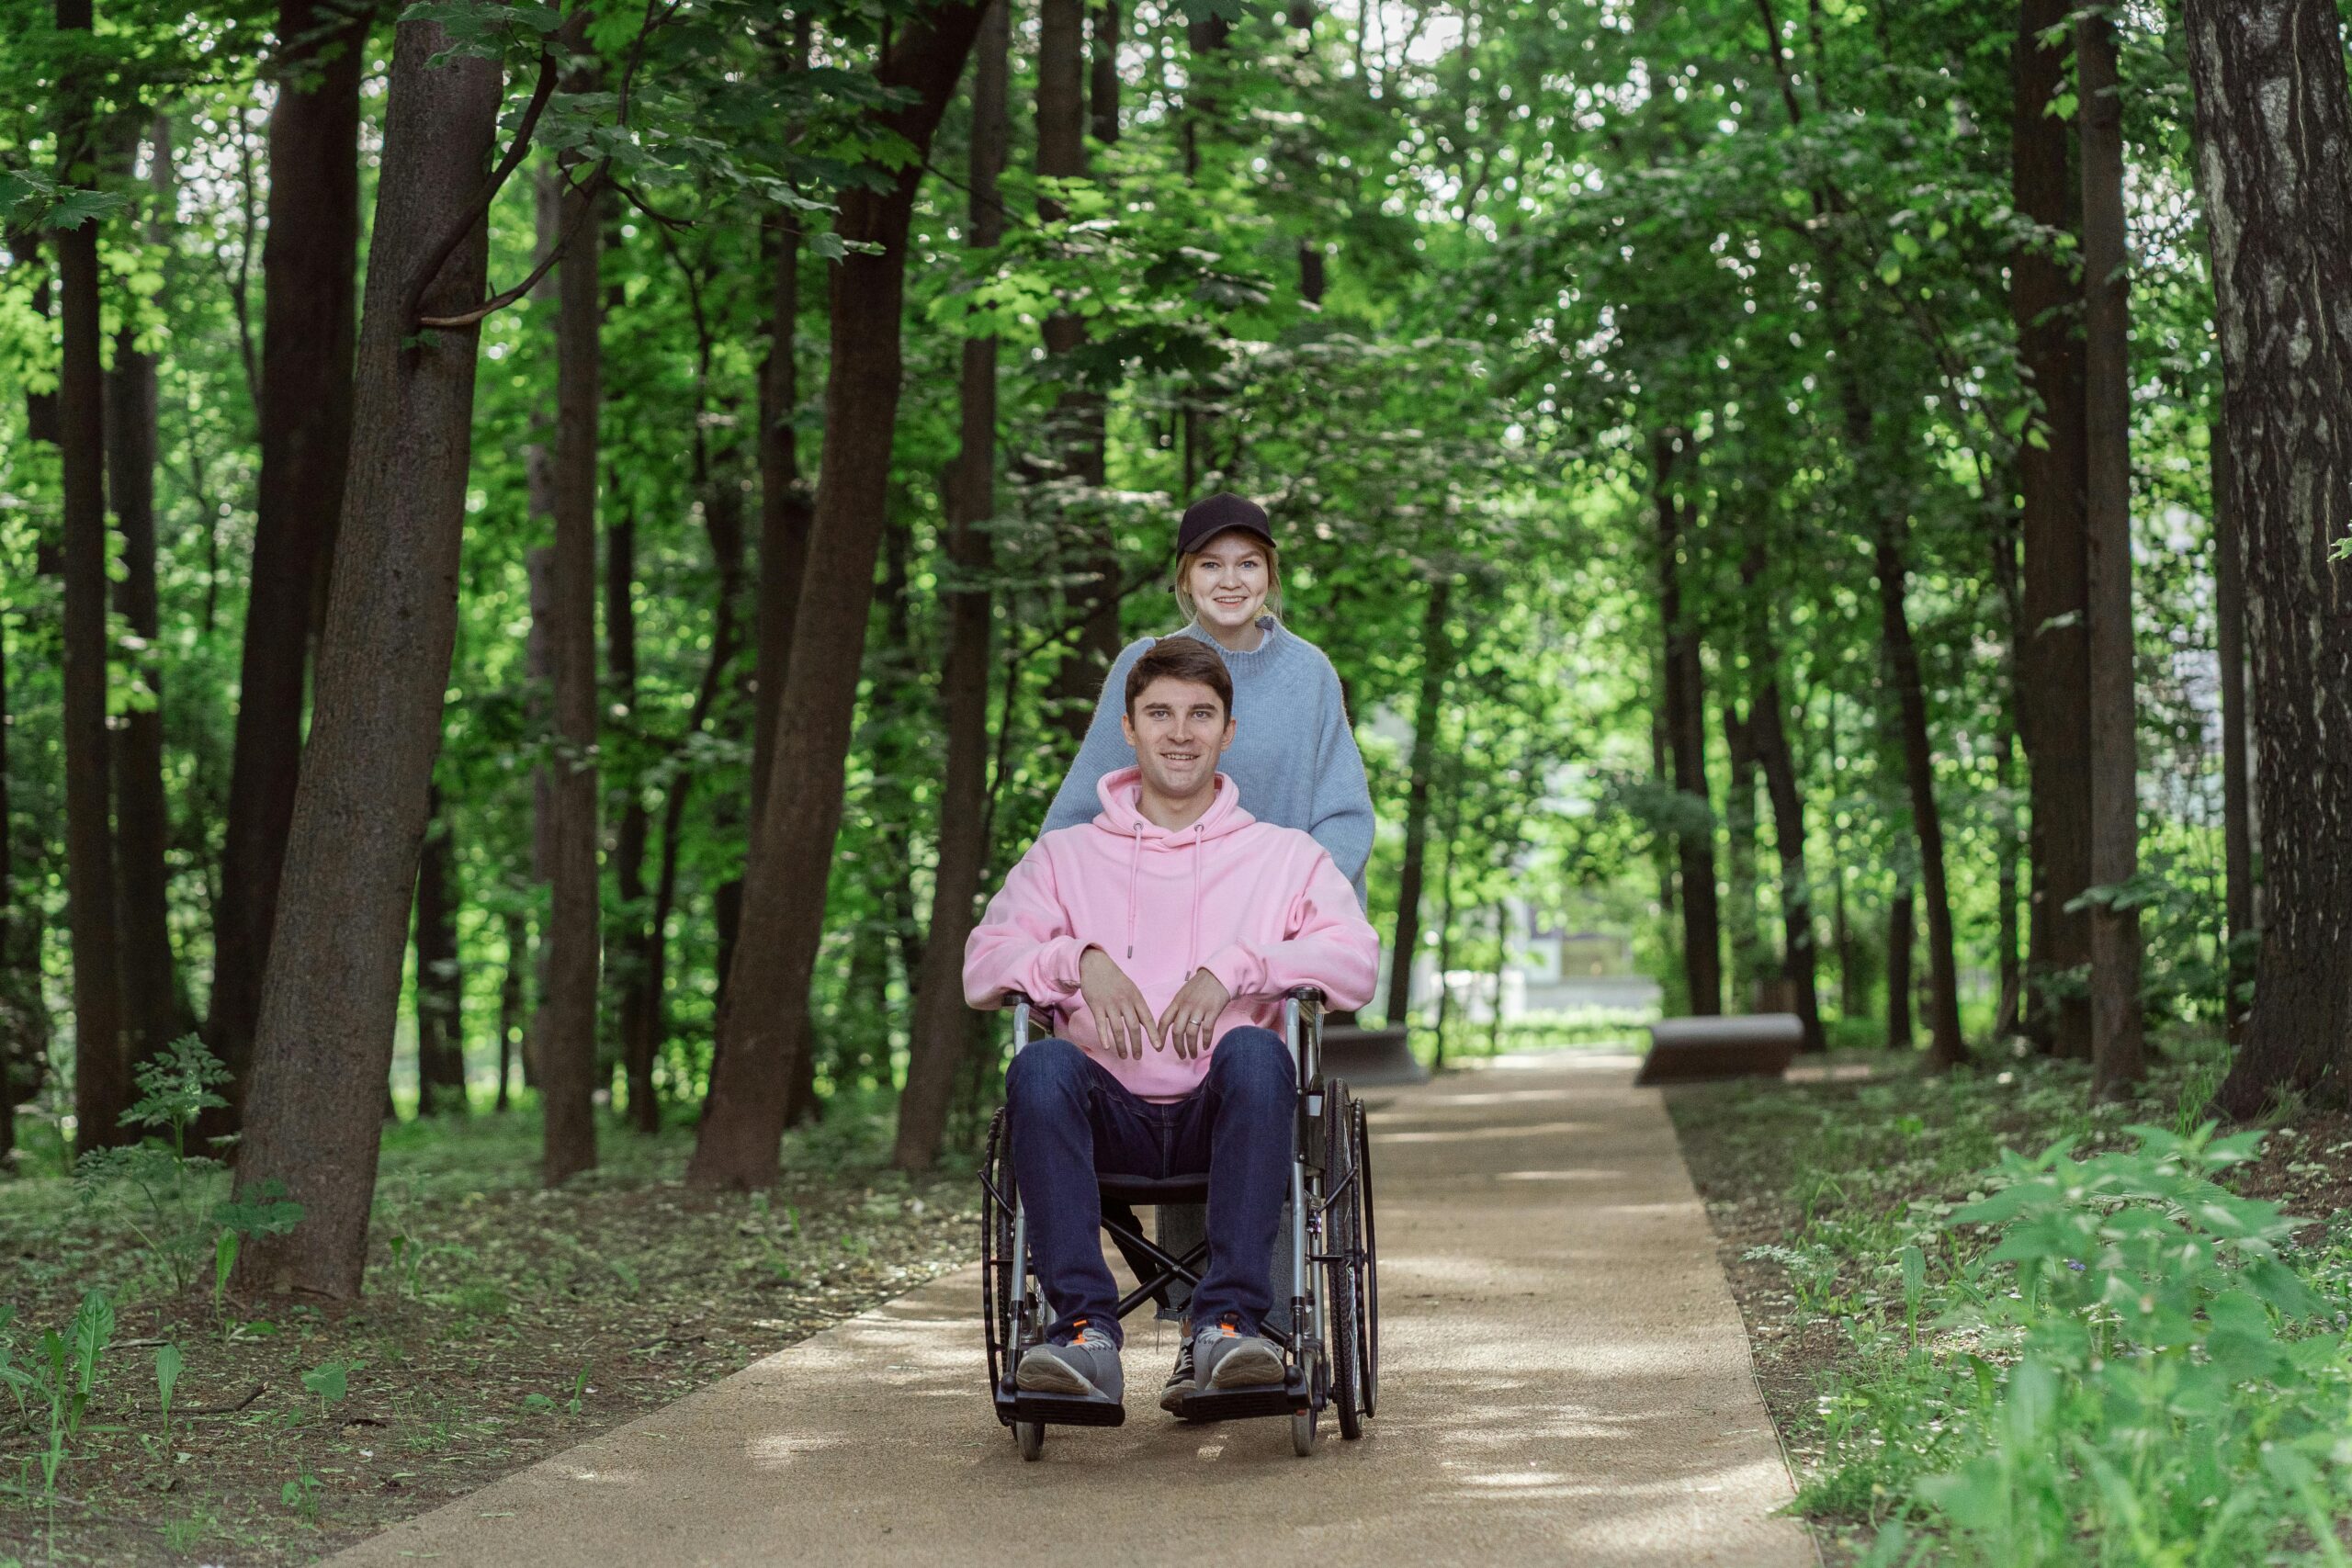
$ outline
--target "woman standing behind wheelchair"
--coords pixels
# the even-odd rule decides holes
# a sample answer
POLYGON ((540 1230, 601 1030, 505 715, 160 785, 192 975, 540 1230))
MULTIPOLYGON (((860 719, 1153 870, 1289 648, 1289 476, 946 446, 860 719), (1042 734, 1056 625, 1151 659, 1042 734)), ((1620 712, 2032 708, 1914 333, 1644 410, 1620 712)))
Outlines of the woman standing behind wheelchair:
MULTIPOLYGON (((1328 852, 1362 900, 1375 825, 1367 781, 1336 671, 1320 649, 1287 628, 1281 619, 1279 550, 1264 510, 1241 496, 1221 491, 1192 504, 1179 525, 1173 592, 1186 620, 1174 635, 1197 637, 1217 649, 1232 678, 1235 734, 1220 770, 1232 780, 1242 807, 1258 819, 1307 832, 1328 852)), ((1097 787, 1102 776, 1135 762, 1121 728, 1126 675, 1155 639, 1146 637, 1128 645, 1114 662, 1080 750, 1046 817, 1040 833, 1090 822, 1099 807, 1097 787)), ((1176 1365, 1159 1402, 1173 1412, 1194 1389, 1192 1341, 1185 1293, 1172 1295, 1159 1315, 1184 1323, 1176 1365)), ((1159 1245, 1180 1257, 1206 1234, 1200 1208, 1163 1209, 1159 1217, 1159 1245)), ((1288 1252, 1278 1247, 1276 1327, 1289 1292, 1278 1287, 1290 1269, 1288 1252)), ((1087 995, 1088 1007, 1100 1016, 1102 998, 1087 995)))

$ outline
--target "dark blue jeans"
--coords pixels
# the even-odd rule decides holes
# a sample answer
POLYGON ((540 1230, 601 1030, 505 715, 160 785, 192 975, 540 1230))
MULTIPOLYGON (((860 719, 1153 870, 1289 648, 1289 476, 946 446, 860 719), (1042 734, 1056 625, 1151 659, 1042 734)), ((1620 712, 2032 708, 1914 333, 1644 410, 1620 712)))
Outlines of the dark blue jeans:
POLYGON ((1098 1173, 1158 1179, 1208 1172, 1207 1265, 1191 1303, 1193 1323, 1206 1325, 1231 1313, 1242 1333, 1257 1333, 1270 1307, 1269 1263, 1291 1176, 1295 1095, 1295 1065, 1281 1037, 1264 1029, 1242 1026, 1216 1042, 1206 1078, 1195 1092, 1172 1103, 1153 1103, 1135 1096, 1076 1045, 1056 1038, 1032 1043, 1014 1056, 1006 1082, 1013 1169, 1025 1213, 1032 1258, 1055 1319, 1048 1337, 1066 1342, 1080 1318, 1123 1340, 1116 1314, 1119 1292, 1102 1254, 1098 1173))

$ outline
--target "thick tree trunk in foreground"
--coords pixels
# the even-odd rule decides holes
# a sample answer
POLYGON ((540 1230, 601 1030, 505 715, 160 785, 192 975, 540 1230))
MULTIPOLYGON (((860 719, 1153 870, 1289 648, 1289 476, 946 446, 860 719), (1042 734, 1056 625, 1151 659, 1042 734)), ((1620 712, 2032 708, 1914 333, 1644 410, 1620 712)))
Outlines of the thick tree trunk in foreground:
POLYGON ((1420 937, 1420 908, 1425 874, 1430 791, 1439 756, 1440 704, 1453 662, 1448 620, 1452 579, 1441 575, 1430 584, 1421 637, 1421 666, 1409 773, 1404 848, 1390 963, 1385 1020, 1391 1029, 1408 1026, 1413 965, 1420 937))
MULTIPOLYGON (((409 22, 396 35, 357 364, 351 458, 316 684, 314 718, 299 784, 256 1043, 237 1183, 243 1194, 280 1180, 305 1214, 293 1233, 248 1242, 235 1273, 240 1291, 285 1288, 346 1299, 360 1292, 407 922, 451 659, 479 329, 415 330, 409 297, 447 231, 474 213, 502 94, 497 63, 467 56, 427 66, 449 41, 438 24, 409 22)), ((424 289, 422 314, 457 314, 483 296, 487 231, 478 222, 424 289)))
POLYGON ((1672 753, 1675 788, 1682 798, 1678 810, 1694 824, 1677 830, 1683 931, 1683 958, 1689 1012, 1696 1017, 1720 1014, 1723 1004, 1721 938, 1713 850, 1713 820, 1705 762, 1704 682, 1698 637, 1681 606, 1680 560, 1691 507, 1677 491, 1676 471, 1687 443, 1683 435, 1667 432, 1653 438, 1653 467, 1661 628, 1664 635, 1666 731, 1672 753))
MULTIPOLYGON (((2075 322, 2081 298, 2052 243, 2038 243, 2011 256, 2011 304, 2021 355, 2040 400, 2043 444, 2019 446, 2024 564, 2023 613, 2017 659, 2018 727, 2030 761, 2030 829, 2033 862, 2027 1017, 2030 1031, 2058 1055, 2086 1060, 2091 1055, 2088 1000, 2078 993, 2059 999, 2041 995, 2057 972, 2076 970, 2089 962, 2089 917, 2066 908, 2090 885, 2091 804, 2086 554, 2083 514, 2086 466, 2083 344, 2075 322)), ((2067 21, 2070 0, 2022 0, 2014 55, 2013 195, 2017 209, 2054 240, 2071 231, 2078 192, 2069 160, 2069 121, 2047 113, 2052 102, 2067 90, 2064 44, 2042 45, 2042 33, 2067 21)))
POLYGON ((451 831, 443 811, 440 791, 436 785, 429 793, 429 820, 417 875, 414 952, 418 1065, 418 1111, 421 1115, 468 1111, 462 1027, 462 977, 458 964, 457 919, 459 898, 451 831))
MULTIPOLYGON (((119 957, 106 716, 108 643, 103 400, 97 224, 87 221, 57 233, 62 346, 58 394, 64 581, 62 706, 66 775, 66 848, 76 1036, 76 1153, 120 1141, 131 1132, 118 1123, 131 1097, 119 985, 119 957)), ((87 186, 96 178, 90 89, 76 72, 59 90, 60 173, 67 182, 87 186)), ((91 0, 57 0, 56 21, 60 32, 92 29, 91 0)))
MULTIPOLYGON (((982 525, 996 514, 997 340, 989 339, 967 339, 962 351, 959 451, 945 483, 949 577, 944 585, 947 626, 940 696, 946 752, 939 806, 937 865, 922 964, 917 978, 907 1078, 899 1104, 893 1163, 902 1169, 925 1169, 937 1158, 954 1084, 968 1035, 960 972, 987 852, 986 773, 988 761, 992 542, 982 525)), ((1009 139, 1009 0, 993 0, 976 41, 967 221, 972 247, 988 250, 1001 242, 1003 220, 996 197, 1009 139)))
POLYGON ((2212 241, 2230 463, 2229 513, 2242 525, 2249 639, 2256 649, 2253 719, 2260 752, 2256 782, 2264 878, 2263 935, 2254 1005, 2235 1063, 2216 1099, 2233 1116, 2257 1115, 2280 1089, 2301 1089, 2340 1105, 2352 1086, 2352 568, 2335 558, 2352 513, 2352 326, 2343 310, 2352 293, 2352 107, 2339 15, 2328 0, 2188 0, 2187 21, 2204 196, 2212 241))
MULTIPOLYGON (((2076 22, 2084 200, 2086 495, 2091 711, 2092 878, 2097 886, 2120 886, 2136 874, 2138 848, 2136 710, 2131 555, 2130 368, 2123 152, 2114 28, 2105 12, 2086 12, 2076 22)), ((2095 1096, 2126 1096, 2145 1073, 2141 995, 2142 948, 2137 910, 2107 901, 2091 908, 2091 1004, 2095 1096)))
POLYGON ((2247 1010, 2240 990, 2254 978, 2254 953, 2247 950, 2257 928, 2254 882, 2247 714, 2248 685, 2245 645, 2244 551, 2239 522, 2233 508, 2228 439, 2218 425, 2211 434, 2211 473, 2216 592, 2217 656, 2222 720, 2226 939, 2223 1010, 2232 1040, 2239 1038, 2247 1010))
MULTIPOLYGON (((300 766, 311 611, 327 570, 345 488, 352 418, 356 274, 360 220, 357 152, 365 20, 320 30, 338 14, 317 0, 283 0, 277 20, 279 90, 270 120, 261 367, 260 472, 232 762, 223 840, 208 1039, 235 1076, 229 1098, 243 1105, 300 766)), ((203 1129, 226 1132, 235 1127, 233 1109, 203 1129)))
POLYGON ((829 434, 810 534, 806 576, 779 707, 767 795, 754 826, 745 883, 742 928, 718 1025, 722 1046, 688 1179, 700 1186, 761 1188, 775 1181, 788 1087, 806 1055, 805 1032, 792 1022, 806 1012, 809 978, 823 930, 826 883, 842 805, 843 772, 865 638, 875 562, 887 516, 888 470, 901 375, 901 323, 908 231, 924 156, 978 29, 982 6, 952 3, 899 28, 876 73, 881 85, 909 90, 910 99, 873 117, 915 152, 882 187, 845 190, 835 227, 844 239, 876 248, 855 251, 834 266, 825 427, 829 434))
POLYGON ((596 759, 595 549, 600 389, 600 227, 593 211, 574 221, 581 203, 595 201, 573 191, 563 199, 561 231, 572 234, 559 268, 558 358, 550 647, 556 756, 550 787, 551 899, 546 992, 541 1001, 539 1085, 545 1113, 542 1180, 550 1187, 597 1164, 593 1094, 595 1087, 601 936, 598 850, 599 773, 596 759))

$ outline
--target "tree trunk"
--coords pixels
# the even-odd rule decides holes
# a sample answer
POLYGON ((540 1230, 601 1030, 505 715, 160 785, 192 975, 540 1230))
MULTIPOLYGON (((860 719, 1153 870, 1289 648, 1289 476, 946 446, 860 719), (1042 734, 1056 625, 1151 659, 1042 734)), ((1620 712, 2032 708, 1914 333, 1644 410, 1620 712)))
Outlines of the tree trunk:
POLYGON ((1117 143, 1121 135, 1121 85, 1117 55, 1122 22, 1120 0, 1101 0, 1092 10, 1088 102, 1090 130, 1094 139, 1107 146, 1117 143))
POLYGON ((1879 581, 1883 635, 1897 695, 1905 766, 1919 855, 1921 889, 1926 902, 1931 995, 1929 1000, 1929 1066, 1940 1070, 1963 1063, 1968 1057, 1959 1021, 1953 923, 1946 878, 1942 830, 1935 790, 1934 765, 1921 672, 1905 604, 1906 578, 1899 533, 1904 522, 1892 507, 1878 507, 1875 568, 1879 581))
POLYGON ((1681 798, 1677 812, 1699 825, 1678 829, 1680 900, 1683 921, 1683 960, 1690 1014, 1713 1017, 1723 1010, 1722 950, 1713 852, 1713 821, 1705 761, 1704 683, 1698 637, 1681 607, 1681 555, 1691 508, 1676 491, 1676 472, 1687 438, 1673 432, 1653 437, 1652 453, 1659 581, 1659 611, 1664 640, 1666 729, 1672 754, 1675 787, 1681 798))
MULTIPOLYGON (((76 1034, 76 1152, 113 1144, 135 1134, 118 1122, 132 1094, 123 1035, 107 720, 108 634, 103 401, 97 223, 90 220, 54 233, 58 252, 62 345, 58 395, 64 577, 62 709, 66 773, 67 865, 76 1034)), ((89 186, 96 178, 91 87, 77 68, 58 91, 60 175, 68 183, 89 186)), ((61 32, 93 29, 91 0, 56 0, 56 24, 61 32)))
MULTIPOLYGON (((1819 1012, 1816 943, 1806 854, 1806 832, 1798 773, 1784 721, 1779 682, 1768 673, 1753 702, 1748 721, 1773 812, 1774 834, 1780 866, 1784 933, 1782 966, 1803 1029, 1802 1049, 1811 1053, 1826 1050, 1826 1038, 1819 1012)), ((1777 668, 1777 660, 1762 667, 1768 671, 1777 668)))
MULTIPOLYGON (((2105 11, 2085 11, 2076 23, 2084 227, 2086 492, 2085 520, 2088 577, 2088 643, 2091 709, 2092 881, 2101 887, 2120 887, 2136 875, 2138 841, 2136 711, 2131 567, 2130 360, 2123 148, 2114 28, 2105 11)), ((2095 1097, 2126 1098, 2145 1074, 2141 996, 2142 947, 2137 909, 2110 899, 2091 908, 2091 1008, 2095 1097)))
POLYGON ((1728 853, 1729 929, 1735 1006, 1739 1010, 1762 1010, 1761 989, 1775 964, 1762 930, 1758 890, 1756 794, 1759 765, 1749 719, 1742 719, 1728 692, 1721 707, 1730 771, 1725 816, 1728 853))
POLYGON ((2070 0, 2021 0, 2014 55, 2013 194, 2016 207, 2048 237, 2011 256, 2011 307, 2022 359, 2039 398, 2042 445, 2023 444, 2018 452, 2024 563, 2023 623, 2017 651, 2018 723, 2030 765, 2030 801, 2033 860, 2028 1021, 2030 1032, 2061 1056, 2087 1060, 2091 1055, 2088 1000, 2078 995, 2051 996, 2055 977, 2089 963, 2088 916, 2066 908, 2090 885, 2091 807, 2087 571, 2083 508, 2086 479, 2083 346, 2074 318, 2081 301, 2054 243, 2071 231, 2078 189, 2070 171, 2068 122, 2047 110, 2066 89, 2064 44, 2043 45, 2041 35, 2069 18, 2070 0))
MULTIPOLYGON (((1445 1064, 1447 1032, 1451 1021, 1453 950, 1455 908, 1454 860, 1457 849, 1460 804, 1458 779, 1447 792, 1447 808, 1443 826, 1440 881, 1440 909, 1436 961, 1438 995, 1433 1032, 1432 1071, 1442 1071, 1445 1064)), ((1394 1018, 1390 1026, 1397 1026, 1394 1018)))
POLYGON ((358 157, 359 95, 368 20, 320 0, 282 0, 277 24, 278 87, 269 126, 260 413, 261 460, 231 778, 221 851, 220 897, 213 911, 214 971, 206 1036, 232 1072, 232 1110, 199 1124, 199 1132, 233 1132, 245 1095, 302 750, 302 721, 312 609, 326 578, 345 485, 352 424, 356 275, 360 220, 358 157))
POLYGON ((825 889, 842 805, 843 774, 865 638, 876 550, 886 521, 888 473, 902 366, 900 338, 908 231, 923 160, 980 22, 981 5, 953 2, 898 29, 876 72, 879 85, 906 91, 907 100, 870 115, 913 151, 883 185, 844 190, 835 230, 860 247, 832 268, 825 453, 811 527, 807 566, 775 728, 767 795, 754 825, 745 881, 742 933, 728 979, 710 1099, 687 1177, 704 1187, 762 1188, 775 1180, 787 1091, 807 1053, 802 1018, 825 915, 825 889))
POLYGON ((2329 0, 2188 0, 2186 17, 2204 192, 2215 266, 2230 463, 2228 513, 2243 524, 2245 591, 2254 668, 2256 802, 2263 865, 2262 941, 2254 1004, 2236 1060, 2217 1099, 2233 1116, 2257 1115, 2280 1089, 2306 1089, 2329 1104, 2346 1101, 2352 1036, 2352 590, 2339 549, 2352 509, 2352 329, 2342 310, 2352 291, 2352 98, 2347 89, 2341 21, 2329 0))
MULTIPOLYGON (((160 635, 154 484, 157 446, 156 359, 137 350, 135 330, 127 322, 117 333, 115 367, 107 378, 107 489, 122 540, 123 576, 115 585, 115 609, 147 654, 137 666, 151 704, 127 712, 112 733, 121 998, 128 1065, 134 1069, 191 1030, 169 933, 167 848, 170 821, 164 789, 161 669, 153 655, 160 635)), ((158 117, 153 147, 159 212, 170 197, 171 149, 168 121, 158 117)), ((150 241, 163 239, 165 220, 160 215, 147 226, 150 241)))
MULTIPOLYGON (((395 39, 357 365, 351 459, 316 685, 314 717, 297 795, 259 1025, 237 1182, 243 1194, 279 1180, 305 1213, 293 1233, 249 1241, 236 1269, 240 1291, 286 1288, 345 1299, 360 1292, 408 915, 451 660, 479 328, 416 330, 409 308, 422 272, 449 229, 473 217, 502 94, 497 63, 460 54, 431 66, 450 40, 437 23, 402 22, 395 39)), ((424 290, 423 314, 460 313, 481 299, 486 270, 486 227, 477 221, 424 290)))
MULTIPOLYGON (((606 947, 617 954, 618 1022, 628 1118, 633 1128, 648 1135, 660 1130, 660 1112, 651 1073, 660 1044, 655 1025, 659 1000, 651 995, 650 947, 657 939, 650 923, 644 872, 651 824, 639 782, 632 767, 624 777, 626 795, 613 853, 620 910, 606 947)), ((622 710, 624 723, 634 729, 639 722, 636 705, 638 660, 634 604, 636 579, 634 518, 625 513, 609 523, 606 534, 606 660, 615 705, 622 710)))
MULTIPOLYGON (((939 804, 937 863, 922 966, 918 976, 906 1084, 900 1098, 893 1161, 900 1169, 927 1169, 938 1156, 956 1076, 968 1034, 960 971, 987 855, 985 792, 989 745, 992 542, 983 525, 996 513, 997 341, 967 338, 962 351, 959 452, 945 481, 947 570, 943 584, 947 626, 940 692, 946 758, 939 804)), ((1003 238, 998 191, 1009 141, 1009 0, 995 0, 986 13, 975 48, 973 125, 968 164, 968 232, 974 249, 993 249, 1003 238)))
POLYGON ((2226 937, 2223 1011, 2231 1039, 2241 1038, 2247 1010, 2244 991, 2253 979, 2256 945, 2258 939, 2253 873, 2245 621, 2244 554, 2240 523, 2233 508, 2230 449, 2226 432, 2217 424, 2211 435, 2211 513, 2215 558, 2217 643, 2222 751, 2226 937))
POLYGON ((1913 1017, 1914 960, 1916 935, 1915 884, 1908 870, 1898 872, 1898 888, 1889 907, 1886 931, 1887 1017, 1886 1047, 1890 1050, 1910 1050, 1916 1042, 1913 1017))
MULTIPOLYGON (((1110 664, 1119 649, 1118 559, 1101 497, 1105 484, 1105 410, 1102 397, 1082 386, 1069 356, 1085 343, 1085 324, 1075 313, 1056 313, 1044 321, 1043 339, 1054 374, 1062 379, 1049 423, 1049 450, 1036 476, 1056 492, 1047 506, 1056 515, 1066 572, 1084 580, 1069 591, 1082 622, 1079 635, 1056 668, 1053 696, 1059 727, 1072 748, 1082 742, 1110 664)), ((1035 170, 1040 178, 1083 178, 1088 172, 1085 146, 1085 0, 1040 0, 1037 62, 1035 170)), ((1051 222, 1067 215, 1059 201, 1040 200, 1040 217, 1051 222)))
POLYGON ((510 1084, 515 1045, 522 1036, 527 1017, 526 976, 527 965, 528 938, 525 917, 519 910, 508 910, 503 917, 505 956, 500 995, 497 1078, 495 1110, 502 1112, 510 1108, 510 1084))
POLYGON ((417 873, 414 950, 419 1115, 468 1111, 462 1011, 463 983, 458 956, 457 918, 461 896, 457 880, 452 838, 437 784, 429 790, 429 818, 417 873))
POLYGON ((593 1097, 596 1080, 601 916, 598 860, 599 773, 595 639, 595 553, 600 389, 601 228, 594 212, 579 216, 580 204, 596 201, 573 190, 563 197, 561 229, 572 237, 559 266, 557 423, 553 472, 554 529, 549 649, 557 754, 550 789, 551 897, 546 992, 541 1000, 539 1086, 545 1114, 542 1179, 550 1188, 598 1163, 593 1097))
POLYGON ((1439 757, 1440 703, 1453 662, 1448 620, 1452 581, 1440 575, 1430 585, 1421 636, 1421 663, 1408 784, 1404 849, 1390 964, 1386 1010, 1387 1025, 1393 1029, 1408 1027, 1412 969, 1420 937, 1419 917, 1425 871, 1430 793, 1439 757))

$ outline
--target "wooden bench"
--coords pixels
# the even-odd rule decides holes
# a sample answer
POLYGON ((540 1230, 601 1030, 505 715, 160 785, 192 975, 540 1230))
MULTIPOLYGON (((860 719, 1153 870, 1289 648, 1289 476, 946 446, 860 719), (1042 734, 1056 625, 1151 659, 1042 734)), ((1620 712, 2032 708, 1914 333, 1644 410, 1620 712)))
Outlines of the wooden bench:
POLYGON ((1429 1074, 1410 1051, 1406 1029, 1374 1029, 1353 1026, 1327 1026, 1322 1032, 1322 1063, 1325 1075, 1340 1078, 1353 1088, 1417 1084, 1427 1080, 1429 1074))
POLYGON ((1803 1023, 1794 1012, 1771 1012, 1739 1016, 1680 1018, 1662 1021, 1649 1027, 1652 1043, 1636 1080, 1639 1086, 1753 1077, 1781 1077, 1803 1040, 1803 1023))

